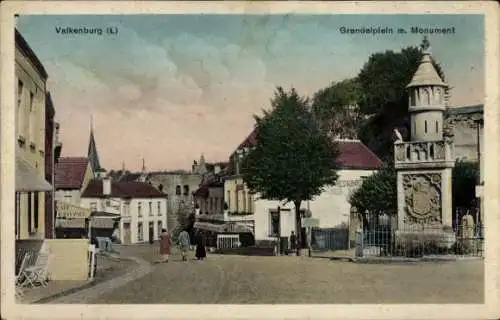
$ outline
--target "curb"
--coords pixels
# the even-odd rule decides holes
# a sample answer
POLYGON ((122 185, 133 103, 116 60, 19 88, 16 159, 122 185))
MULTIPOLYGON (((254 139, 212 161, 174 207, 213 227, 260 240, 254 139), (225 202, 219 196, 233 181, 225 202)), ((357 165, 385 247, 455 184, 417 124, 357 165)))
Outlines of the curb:
POLYGON ((131 257, 121 258, 131 260, 139 264, 134 268, 130 268, 127 273, 95 283, 91 286, 82 290, 79 290, 71 294, 60 297, 51 303, 60 304, 64 304, 87 303, 85 301, 95 299, 100 295, 115 290, 128 283, 144 276, 153 271, 153 266, 148 262, 140 258, 129 256, 131 257))
POLYGON ((407 263, 405 264, 412 263, 439 263, 450 262, 473 261, 484 260, 484 257, 433 257, 411 258, 398 258, 394 257, 390 258, 385 258, 375 257, 371 258, 365 257, 367 258, 355 258, 351 261, 355 263, 376 264, 388 264, 407 263))
MULTIPOLYGON (((37 300, 29 303, 30 304, 43 304, 64 296, 72 294, 83 290, 88 289, 100 283, 108 281, 114 278, 111 278, 103 281, 99 281, 95 278, 81 285, 74 287, 68 289, 46 297, 37 300)), ((135 262, 134 259, 127 257, 122 257, 114 255, 105 255, 106 257, 116 261, 127 260, 135 262)))
POLYGON ((68 289, 55 294, 50 296, 44 297, 38 300, 28 303, 31 304, 42 304, 58 298, 62 296, 69 295, 79 291, 82 290, 93 287, 96 283, 96 279, 93 279, 79 286, 71 288, 68 289))

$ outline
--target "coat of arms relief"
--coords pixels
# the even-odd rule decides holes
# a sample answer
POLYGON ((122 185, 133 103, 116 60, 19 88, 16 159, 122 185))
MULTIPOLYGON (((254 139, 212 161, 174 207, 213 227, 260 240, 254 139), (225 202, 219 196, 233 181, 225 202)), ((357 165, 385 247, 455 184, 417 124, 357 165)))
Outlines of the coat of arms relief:
POLYGON ((405 222, 411 224, 436 224, 441 223, 441 175, 437 173, 430 173, 428 174, 407 174, 403 176, 403 184, 405 196, 405 207, 406 211, 405 222))

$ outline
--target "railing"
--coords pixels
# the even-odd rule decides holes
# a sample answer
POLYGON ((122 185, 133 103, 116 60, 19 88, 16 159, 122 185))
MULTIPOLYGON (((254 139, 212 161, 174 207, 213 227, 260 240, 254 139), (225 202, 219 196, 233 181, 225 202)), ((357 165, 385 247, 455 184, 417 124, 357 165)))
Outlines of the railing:
POLYGON ((452 143, 444 140, 439 141, 423 142, 406 142, 396 143, 394 147, 395 161, 396 164, 410 162, 425 162, 448 161, 453 161, 452 156, 452 143))
POLYGON ((349 250, 349 228, 338 227, 340 228, 322 228, 324 229, 314 228, 312 229, 311 240, 311 249, 316 251, 337 250, 349 250))
POLYGON ((391 256, 418 257, 432 255, 483 256, 484 249, 484 227, 481 225, 476 226, 466 225, 459 225, 455 229, 449 228, 426 228, 418 227, 395 230, 387 227, 380 227, 363 231, 361 236, 357 242, 358 251, 357 256, 391 256))
POLYGON ((218 235, 217 236, 217 249, 221 249, 236 248, 240 247, 240 242, 239 235, 227 234, 220 234, 218 235))

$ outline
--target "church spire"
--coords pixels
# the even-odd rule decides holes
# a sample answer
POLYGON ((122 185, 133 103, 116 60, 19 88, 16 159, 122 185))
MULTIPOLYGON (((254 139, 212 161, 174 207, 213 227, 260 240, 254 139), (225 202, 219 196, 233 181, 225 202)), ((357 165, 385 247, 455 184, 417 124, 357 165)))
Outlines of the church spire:
POLYGON ((88 157, 93 171, 95 176, 99 175, 97 174, 102 170, 102 166, 101 168, 95 141, 93 127, 93 117, 91 114, 90 127, 90 134, 88 150, 88 157))

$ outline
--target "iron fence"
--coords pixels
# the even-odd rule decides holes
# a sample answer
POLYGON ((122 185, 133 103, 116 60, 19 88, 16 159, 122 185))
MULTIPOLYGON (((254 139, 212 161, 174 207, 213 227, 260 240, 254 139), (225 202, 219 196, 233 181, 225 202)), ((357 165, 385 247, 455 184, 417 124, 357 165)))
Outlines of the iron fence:
POLYGON ((367 256, 393 256, 416 257, 434 255, 483 256, 484 248, 484 228, 481 224, 476 226, 470 225, 457 225, 453 228, 436 228, 421 226, 393 229, 389 227, 380 227, 364 230, 357 244, 358 248, 362 248, 362 252, 358 251, 358 255, 367 256))
POLYGON ((337 228, 316 228, 312 229, 311 240, 311 249, 315 251, 342 250, 349 250, 349 228, 345 227, 339 227, 337 228))

